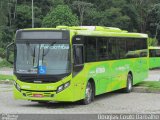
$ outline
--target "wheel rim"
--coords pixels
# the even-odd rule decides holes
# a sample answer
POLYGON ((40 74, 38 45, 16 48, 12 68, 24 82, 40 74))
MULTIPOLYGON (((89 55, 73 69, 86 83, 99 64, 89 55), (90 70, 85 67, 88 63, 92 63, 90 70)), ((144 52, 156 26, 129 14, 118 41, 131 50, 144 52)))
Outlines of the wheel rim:
POLYGON ((90 83, 88 83, 86 89, 86 99, 88 103, 91 101, 92 93, 92 87, 90 83))
POLYGON ((132 88, 132 83, 131 79, 132 79, 129 75, 128 80, 128 89, 131 90, 132 88))

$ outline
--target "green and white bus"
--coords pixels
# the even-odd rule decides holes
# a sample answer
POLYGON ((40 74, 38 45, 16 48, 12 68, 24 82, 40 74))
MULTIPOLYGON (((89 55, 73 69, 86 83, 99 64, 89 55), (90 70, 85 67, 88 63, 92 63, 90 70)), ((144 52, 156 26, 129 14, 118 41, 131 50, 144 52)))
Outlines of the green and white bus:
POLYGON ((160 47, 155 47, 151 46, 150 48, 149 46, 149 68, 151 69, 155 68, 159 68, 160 66, 160 47))
MULTIPOLYGON (((68 102, 72 102, 81 100, 84 104, 88 104, 94 100, 94 96, 120 89, 124 88, 125 92, 131 92, 132 86, 138 83, 147 78, 148 74, 149 65, 148 64, 148 49, 147 40, 148 36, 145 34, 135 33, 131 33, 122 30, 118 28, 95 26, 75 26, 71 27, 67 26, 59 26, 55 28, 39 28, 18 30, 16 34, 15 47, 14 76, 14 96, 16 99, 20 99, 40 102, 63 101, 68 102)), ((8 54, 9 52, 9 48, 12 46, 8 46, 8 54)))

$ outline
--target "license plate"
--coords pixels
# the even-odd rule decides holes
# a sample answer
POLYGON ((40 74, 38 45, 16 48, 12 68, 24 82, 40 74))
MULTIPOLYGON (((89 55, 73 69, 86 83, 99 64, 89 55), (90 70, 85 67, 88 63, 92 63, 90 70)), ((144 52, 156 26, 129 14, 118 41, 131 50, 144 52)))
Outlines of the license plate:
POLYGON ((33 98, 34 97, 40 98, 44 96, 41 94, 33 94, 33 98))

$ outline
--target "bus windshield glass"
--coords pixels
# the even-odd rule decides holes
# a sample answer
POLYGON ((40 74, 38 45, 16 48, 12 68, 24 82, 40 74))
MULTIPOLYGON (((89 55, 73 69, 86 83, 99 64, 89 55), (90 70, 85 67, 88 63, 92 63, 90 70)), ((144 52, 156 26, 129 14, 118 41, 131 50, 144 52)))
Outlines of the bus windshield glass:
POLYGON ((160 57, 160 49, 151 49, 149 50, 150 56, 151 57, 160 57))
POLYGON ((21 74, 31 74, 54 75, 58 75, 68 73, 70 72, 70 59, 69 44, 59 44, 55 42, 53 42, 49 44, 42 44, 24 43, 17 43, 16 46, 17 51, 16 56, 16 71, 14 72, 21 74))

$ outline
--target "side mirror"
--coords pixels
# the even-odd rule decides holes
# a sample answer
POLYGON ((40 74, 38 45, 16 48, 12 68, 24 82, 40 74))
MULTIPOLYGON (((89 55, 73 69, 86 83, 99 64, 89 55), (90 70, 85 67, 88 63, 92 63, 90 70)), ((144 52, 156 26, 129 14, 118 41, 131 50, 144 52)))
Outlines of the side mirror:
POLYGON ((11 51, 14 52, 14 50, 15 44, 13 43, 11 43, 7 46, 6 51, 6 59, 9 63, 13 64, 14 63, 13 54, 12 55, 12 59, 11 56, 11 51))

